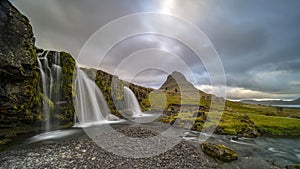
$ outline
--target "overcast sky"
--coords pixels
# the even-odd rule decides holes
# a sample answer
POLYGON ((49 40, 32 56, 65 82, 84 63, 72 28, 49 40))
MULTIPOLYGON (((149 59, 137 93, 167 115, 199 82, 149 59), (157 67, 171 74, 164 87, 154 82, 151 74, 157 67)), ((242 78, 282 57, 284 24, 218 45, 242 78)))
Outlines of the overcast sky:
MULTIPOLYGON (((141 12, 158 12, 183 18, 195 25, 209 38, 218 53, 223 64, 228 86, 211 86, 209 77, 205 67, 200 60, 196 61, 196 56, 190 48, 179 41, 166 36, 148 34, 130 37, 115 45, 106 56, 100 68, 111 73, 118 67, 124 72, 131 73, 130 68, 142 61, 136 60, 129 63, 127 71, 125 66, 119 66, 124 58, 132 55, 133 58, 150 53, 156 56, 154 62, 160 62, 160 58, 167 64, 177 64, 182 61, 190 70, 185 69, 181 70, 194 85, 207 92, 215 92, 227 88, 227 98, 232 99, 263 99, 267 98, 278 99, 292 99, 300 97, 300 1, 296 0, 242 0, 188 0, 184 1, 179 0, 61 0, 9 0, 30 19, 36 39, 36 45, 41 48, 67 51, 77 58, 84 44, 99 28, 120 17, 141 12), (172 58, 172 54, 179 56, 179 61, 175 63, 172 58), (189 71, 193 72, 197 81, 193 81, 189 75, 189 71), (141 51, 149 48, 154 50, 141 51)), ((146 86, 159 87, 167 77, 167 73, 173 72, 173 67, 169 67, 166 71, 149 69, 139 73, 133 81, 146 86)), ((182 30, 187 35, 189 30, 182 30)), ((120 78, 126 79, 126 75, 120 78)))

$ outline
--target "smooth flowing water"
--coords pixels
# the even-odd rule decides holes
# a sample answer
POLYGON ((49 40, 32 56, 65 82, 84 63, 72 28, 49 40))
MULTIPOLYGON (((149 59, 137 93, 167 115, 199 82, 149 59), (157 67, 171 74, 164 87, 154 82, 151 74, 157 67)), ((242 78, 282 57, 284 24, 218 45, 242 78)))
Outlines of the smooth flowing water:
POLYGON ((117 121, 120 119, 119 118, 111 114, 106 101, 101 91, 94 81, 90 79, 86 73, 78 67, 77 71, 77 75, 75 81, 75 90, 76 94, 75 101, 75 106, 76 116, 74 117, 75 127, 84 127, 89 126, 94 124, 98 124, 105 123, 109 121, 117 121))
POLYGON ((297 109, 300 108, 300 105, 273 105, 271 106, 276 107, 289 108, 293 108, 297 109))
POLYGON ((136 123, 149 123, 154 121, 159 118, 162 114, 162 112, 157 113, 149 112, 142 112, 138 101, 135 95, 131 89, 125 86, 124 89, 125 110, 125 114, 123 113, 122 115, 126 117, 127 119, 136 123))
POLYGON ((62 76, 62 69, 60 65, 61 65, 61 61, 60 54, 59 52, 55 52, 54 55, 54 63, 52 65, 52 73, 54 78, 55 76, 55 86, 53 82, 51 88, 52 91, 51 94, 51 98, 53 102, 54 100, 55 106, 54 110, 57 114, 59 112, 59 108, 60 108, 59 104, 62 90, 61 86, 62 76))
POLYGON ((45 132, 47 132, 54 128, 55 130, 55 126, 51 120, 51 116, 53 112, 59 111, 59 107, 56 104, 60 101, 61 83, 61 75, 62 73, 60 63, 60 53, 58 52, 53 52, 54 60, 51 66, 50 67, 48 58, 50 53, 50 51, 45 51, 42 53, 38 54, 38 58, 37 59, 38 65, 41 75, 41 85, 43 97, 43 104, 42 102, 43 107, 42 108, 44 121, 44 125, 43 127, 45 132))
MULTIPOLYGON (((265 166, 274 164, 283 167, 290 164, 296 164, 300 163, 300 137, 292 138, 268 137, 246 138, 240 138, 237 140, 233 140, 232 136, 224 135, 217 135, 215 134, 210 137, 208 141, 213 142, 219 144, 223 144, 234 149, 237 153, 239 157, 238 161, 232 163, 228 163, 231 165, 234 164, 240 167, 245 168, 257 168, 254 166, 265 166)), ((185 133, 187 135, 183 137, 186 141, 187 140, 195 142, 199 142, 199 132, 194 131, 190 131, 185 133)))
POLYGON ((125 107, 126 105, 125 110, 132 113, 132 116, 130 117, 135 117, 142 116, 142 112, 138 101, 135 95, 132 91, 132 90, 125 86, 124 89, 124 93, 125 105, 125 107))

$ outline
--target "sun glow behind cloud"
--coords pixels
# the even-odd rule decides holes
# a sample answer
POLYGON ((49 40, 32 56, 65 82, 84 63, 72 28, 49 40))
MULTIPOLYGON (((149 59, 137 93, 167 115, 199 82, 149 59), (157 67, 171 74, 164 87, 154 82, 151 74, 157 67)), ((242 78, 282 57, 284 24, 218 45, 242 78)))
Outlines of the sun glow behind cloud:
MULTIPOLYGON (((300 76, 299 42, 300 36, 299 32, 300 24, 293 21, 300 16, 299 7, 300 3, 296 0, 290 3, 279 1, 271 2, 254 0, 245 2, 229 1, 225 3, 213 0, 200 1, 194 0, 189 1, 175 0, 161 0, 143 1, 139 0, 105 1, 92 1, 88 3, 77 0, 71 2, 67 1, 23 0, 9 0, 23 13, 30 19, 36 39, 36 45, 40 48, 67 51, 76 57, 84 44, 93 32, 114 19, 135 13, 163 13, 167 15, 171 15, 185 19, 200 28, 211 40, 220 55, 226 72, 229 97, 234 98, 249 97, 258 99, 262 98, 294 99, 299 97, 300 76)), ((124 46, 124 50, 117 51, 119 58, 109 60, 103 69, 111 69, 124 55, 125 50, 132 52, 131 47, 137 48, 150 46, 177 54, 181 53, 182 47, 164 39, 156 40, 156 37, 150 37, 150 42, 146 36, 144 40, 129 46, 124 46), (150 43, 156 45, 146 45, 150 43)), ((193 85, 209 85, 209 81, 201 76, 202 70, 198 70, 198 64, 191 58, 184 57, 185 61, 198 73, 200 82, 193 85)), ((142 75, 139 80, 142 84, 161 84, 164 78, 156 78, 158 74, 152 74, 153 83, 148 78, 142 83, 142 75)), ((217 88, 213 90, 206 86, 199 89, 214 92, 217 88)), ((189 56, 188 52, 183 56, 189 56)), ((147 72, 147 78, 151 74, 147 72)), ((147 21, 142 20, 147 25, 147 21)))
POLYGON ((161 11, 159 12, 166 14, 172 14, 172 12, 174 9, 175 4, 174 0, 165 0, 161 1, 161 11))

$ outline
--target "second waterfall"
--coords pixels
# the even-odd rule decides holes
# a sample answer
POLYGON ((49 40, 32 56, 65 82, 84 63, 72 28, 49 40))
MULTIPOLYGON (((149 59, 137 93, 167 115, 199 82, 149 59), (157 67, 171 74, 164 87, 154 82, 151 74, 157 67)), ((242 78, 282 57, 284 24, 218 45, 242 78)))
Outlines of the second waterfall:
POLYGON ((108 122, 109 121, 117 121, 120 119, 119 118, 111 114, 106 101, 101 91, 94 81, 90 79, 90 78, 84 71, 79 68, 77 68, 77 73, 75 81, 75 90, 76 94, 75 101, 75 109, 77 117, 75 115, 75 121, 74 122, 76 127, 83 127, 95 124, 99 124, 108 122))

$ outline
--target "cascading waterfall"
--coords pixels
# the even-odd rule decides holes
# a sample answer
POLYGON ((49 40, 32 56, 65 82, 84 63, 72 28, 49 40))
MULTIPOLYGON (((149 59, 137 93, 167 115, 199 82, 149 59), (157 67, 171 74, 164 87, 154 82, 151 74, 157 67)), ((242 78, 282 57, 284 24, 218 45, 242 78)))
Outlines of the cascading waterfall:
MULTIPOLYGON (((38 55, 38 60, 37 58, 38 65, 41 75, 42 87, 42 91, 43 95, 48 97, 50 95, 49 92, 49 82, 48 77, 46 74, 44 66, 45 64, 44 65, 45 61, 48 65, 48 60, 46 56, 48 55, 49 51, 47 51, 38 55)), ((43 108, 42 106, 43 116, 45 121, 44 126, 44 131, 49 131, 50 127, 50 117, 49 119, 50 111, 50 106, 43 98, 43 104, 42 102, 43 108)))
POLYGON ((51 100, 55 102, 55 108, 54 110, 57 114, 59 111, 59 103, 61 95, 61 85, 62 69, 60 65, 60 54, 59 52, 55 52, 54 57, 54 63, 52 65, 52 71, 55 72, 54 77, 56 77, 55 82, 56 85, 54 87, 52 84, 51 89, 52 91, 51 96, 51 100))
POLYGON ((38 58, 37 59, 38 65, 41 75, 41 79, 42 85, 41 83, 43 98, 43 108, 42 108, 44 120, 44 130, 45 132, 49 131, 54 128, 53 123, 55 122, 51 122, 51 114, 55 112, 59 111, 59 107, 56 105, 59 101, 60 100, 61 84, 61 76, 62 72, 60 64, 60 53, 58 52, 54 52, 54 60, 51 67, 49 65, 49 61, 47 57, 49 55, 49 51, 45 51, 42 53, 38 54, 38 58), (51 105, 52 102, 55 105, 51 105))
POLYGON ((152 122, 157 119, 161 116, 161 113, 155 113, 147 111, 143 112, 142 112, 138 101, 135 95, 131 89, 125 86, 124 88, 124 92, 125 110, 123 113, 122 111, 122 115, 131 121, 138 123, 148 123, 152 122))
POLYGON ((132 117, 142 116, 142 112, 138 101, 135 95, 132 91, 132 90, 125 86, 124 89, 124 93, 125 105, 125 107, 126 105, 125 110, 132 113, 132 117))
POLYGON ((74 117, 75 127, 80 126, 85 126, 86 124, 99 123, 109 121, 115 121, 119 120, 119 118, 111 114, 110 113, 107 103, 101 91, 94 81, 90 79, 86 73, 82 70, 79 68, 77 68, 77 75, 75 81, 75 89, 76 93, 75 102, 75 108, 77 116, 78 121, 76 120, 76 116, 74 117))
MULTIPOLYGON (((62 89, 61 87, 62 75, 61 60, 59 52, 45 51, 42 53, 38 54, 38 58, 37 61, 41 76, 41 86, 43 97, 42 109, 44 121, 43 125, 44 133, 54 129, 58 128, 58 122, 54 118, 54 114, 58 114, 60 109, 59 107, 60 103, 62 89)), ((74 122, 75 126, 85 126, 85 124, 106 122, 109 121, 120 121, 119 118, 111 114, 106 101, 101 91, 94 81, 92 81, 84 71, 78 68, 75 83, 75 89, 76 95, 74 104, 77 115, 77 117, 75 113, 74 122)))

